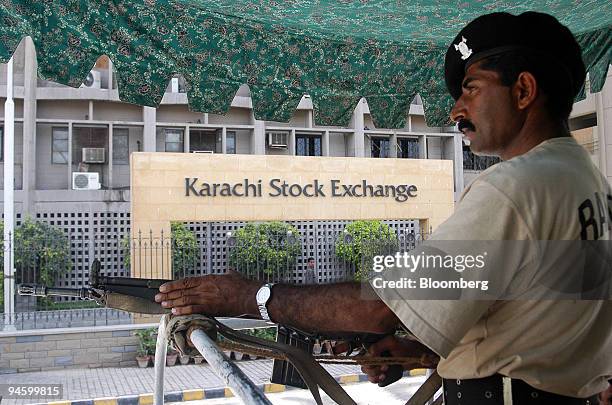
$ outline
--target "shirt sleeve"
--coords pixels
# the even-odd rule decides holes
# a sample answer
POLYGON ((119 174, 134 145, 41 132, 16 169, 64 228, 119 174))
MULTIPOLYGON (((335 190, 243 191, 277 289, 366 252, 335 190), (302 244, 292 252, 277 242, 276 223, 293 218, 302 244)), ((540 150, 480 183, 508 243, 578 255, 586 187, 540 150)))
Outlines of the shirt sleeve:
MULTIPOLYGON (((419 339, 442 357, 447 357, 452 350, 488 310, 496 300, 478 299, 478 300, 453 297, 449 299, 427 299, 420 296, 418 291, 408 289, 374 288, 378 295, 408 329, 419 339)), ((520 241, 532 239, 532 234, 512 201, 498 189, 485 181, 476 181, 466 193, 456 207, 454 214, 438 227, 428 240, 433 241, 500 241, 511 240, 520 241)), ((525 252, 514 256, 520 256, 510 266, 504 265, 503 273, 494 275, 508 284, 525 263, 531 261, 530 253, 525 252)))

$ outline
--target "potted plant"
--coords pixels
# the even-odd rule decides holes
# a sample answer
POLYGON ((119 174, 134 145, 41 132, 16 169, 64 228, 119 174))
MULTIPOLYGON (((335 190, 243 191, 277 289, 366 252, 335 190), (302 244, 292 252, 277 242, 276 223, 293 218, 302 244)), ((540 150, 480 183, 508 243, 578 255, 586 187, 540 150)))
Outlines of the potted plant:
POLYGON ((138 348, 136 358, 139 367, 144 368, 148 366, 151 359, 152 350, 155 346, 153 337, 154 329, 143 329, 134 332, 138 339, 138 348))
POLYGON ((178 357, 178 352, 172 348, 168 347, 167 349, 166 360, 166 365, 169 366, 173 366, 176 364, 178 357))
POLYGON ((203 363, 204 361, 204 360, 203 356, 199 355, 197 355, 192 357, 194 361, 194 364, 198 365, 203 363))
POLYGON ((179 357, 179 361, 181 365, 187 365, 190 361, 190 356, 185 354, 180 354, 179 357))

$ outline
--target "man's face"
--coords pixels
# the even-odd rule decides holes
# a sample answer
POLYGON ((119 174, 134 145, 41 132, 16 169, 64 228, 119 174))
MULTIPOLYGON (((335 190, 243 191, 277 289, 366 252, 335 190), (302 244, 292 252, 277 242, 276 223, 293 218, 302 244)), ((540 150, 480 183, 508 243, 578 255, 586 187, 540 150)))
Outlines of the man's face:
POLYGON ((307 264, 307 268, 310 269, 314 269, 315 265, 315 261, 313 260, 308 260, 307 264))
POLYGON ((459 130, 464 133, 464 137, 470 141, 470 148, 475 154, 490 155, 499 155, 507 146, 520 130, 521 112, 516 106, 515 100, 512 94, 512 87, 504 86, 497 72, 479 68, 482 62, 477 62, 470 66, 466 72, 462 85, 462 94, 455 104, 451 112, 451 117, 454 121, 459 123, 459 130))

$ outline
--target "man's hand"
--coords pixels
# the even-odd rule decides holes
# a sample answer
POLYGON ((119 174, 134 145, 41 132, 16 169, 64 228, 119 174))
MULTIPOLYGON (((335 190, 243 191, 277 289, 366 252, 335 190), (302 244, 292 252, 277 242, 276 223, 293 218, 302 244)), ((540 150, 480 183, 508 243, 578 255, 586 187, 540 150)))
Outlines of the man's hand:
MULTIPOLYGON (((367 356, 376 357, 381 356, 383 352, 388 352, 391 357, 414 357, 421 358, 424 362, 418 362, 402 364, 402 366, 405 370, 409 370, 417 368, 433 368, 437 365, 438 357, 429 349, 417 341, 391 335, 371 345, 368 349, 367 356)), ((381 366, 362 366, 361 371, 368 375, 368 380, 373 383, 378 383, 383 381, 386 377, 385 372, 389 369, 386 364, 381 366)))
POLYGON ((160 293, 155 296, 156 302, 160 302, 163 308, 172 308, 173 315, 185 315, 201 313, 212 316, 237 316, 245 314, 257 315, 256 294, 260 286, 259 282, 249 281, 234 271, 223 275, 210 275, 186 278, 163 284, 160 288, 160 293))

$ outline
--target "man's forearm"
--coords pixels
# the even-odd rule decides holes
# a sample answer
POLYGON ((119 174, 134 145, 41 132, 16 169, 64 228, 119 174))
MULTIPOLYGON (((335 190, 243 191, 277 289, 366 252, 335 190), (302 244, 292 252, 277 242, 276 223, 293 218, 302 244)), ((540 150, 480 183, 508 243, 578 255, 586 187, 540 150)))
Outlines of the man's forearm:
MULTIPOLYGON (((274 285, 272 297, 267 306, 270 317, 276 323, 294 327, 301 330, 315 332, 348 332, 389 333, 395 330, 399 322, 397 318, 387 306, 373 295, 372 299, 361 299, 361 291, 362 285, 358 283, 335 284, 304 286, 293 286, 280 284, 274 285)), ((253 295, 248 308, 248 314, 259 316, 259 312, 253 295)))

